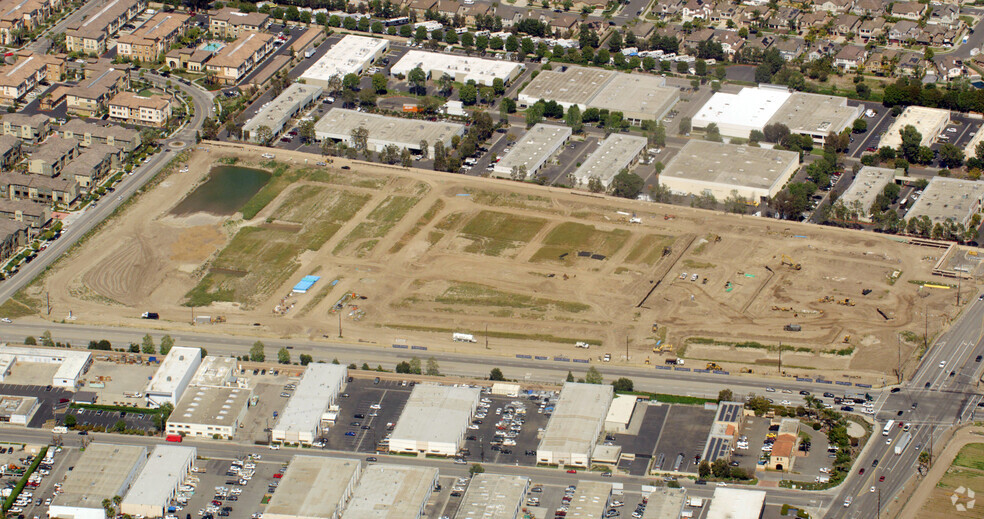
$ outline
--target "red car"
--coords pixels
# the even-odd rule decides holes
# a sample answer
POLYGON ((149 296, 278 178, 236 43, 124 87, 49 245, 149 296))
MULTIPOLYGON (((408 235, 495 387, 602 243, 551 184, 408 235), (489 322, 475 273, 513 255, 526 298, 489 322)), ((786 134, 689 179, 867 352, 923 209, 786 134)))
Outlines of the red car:
POLYGON ((217 506, 222 506, 222 504, 221 502, 216 500, 212 500, 211 503, 212 505, 217 506))
POLYGON ((567 470, 567 473, 572 474, 576 474, 577 472, 578 471, 574 469, 571 469, 567 470))
POLYGON ((283 476, 283 474, 281 473, 277 473, 273 475, 273 478, 277 479, 281 479, 283 476))
POLYGON ((863 475, 865 471, 865 469, 863 468, 861 468, 858 473, 859 475, 863 475))
POLYGON ((883 475, 884 476, 880 476, 879 481, 880 482, 884 482, 885 480, 885 476, 883 475))

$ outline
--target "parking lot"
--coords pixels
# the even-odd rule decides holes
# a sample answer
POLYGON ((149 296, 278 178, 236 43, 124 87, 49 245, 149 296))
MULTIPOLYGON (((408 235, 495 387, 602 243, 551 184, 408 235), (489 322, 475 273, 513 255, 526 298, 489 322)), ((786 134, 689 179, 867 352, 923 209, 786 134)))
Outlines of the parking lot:
POLYGON ((652 470, 673 471, 677 456, 682 455, 681 465, 675 471, 684 472, 697 472, 697 466, 695 456, 701 455, 706 441, 708 432, 715 416, 715 411, 695 406, 671 405, 658 436, 659 440, 653 455, 655 459, 652 470))
POLYGON ((97 409, 68 409, 66 416, 70 415, 75 416, 77 422, 77 426, 84 426, 101 427, 110 432, 120 420, 123 420, 126 429, 152 430, 155 426, 152 414, 147 414, 131 412, 112 411, 97 409))
MULTIPOLYGON (((622 454, 635 454, 635 460, 623 460, 619 465, 619 469, 632 475, 640 476, 646 474, 655 449, 657 440, 661 435, 665 421, 671 407, 666 405, 647 405, 640 403, 637 407, 637 412, 642 408, 643 416, 637 434, 617 434, 611 435, 605 438, 613 438, 616 444, 622 447, 622 454)), ((654 465, 654 469, 665 470, 658 467, 654 465)), ((665 459, 661 465, 666 466, 665 459)))
POLYGON ((535 463, 535 452, 539 444, 538 431, 545 428, 553 407, 550 403, 557 398, 556 393, 547 392, 540 395, 509 397, 483 394, 481 407, 469 429, 465 446, 467 454, 464 458, 469 461, 501 463, 519 463, 531 465, 535 463))
MULTIPOLYGON (((43 460, 21 493, 18 501, 10 511, 11 515, 18 515, 23 514, 24 517, 45 517, 56 488, 64 478, 65 473, 72 467, 80 455, 78 449, 66 449, 50 446, 46 457, 47 461, 43 460)), ((8 452, 0 453, 0 460, 6 466, 13 464, 19 467, 27 467, 33 458, 23 445, 1 445, 8 452)), ((15 486, 22 476, 16 474, 0 478, 0 485, 7 487, 15 486)), ((33 451, 39 447, 35 446, 29 450, 33 451)))
POLYGON ((245 457, 241 460, 210 459, 197 461, 195 478, 188 482, 194 486, 194 491, 182 493, 187 497, 187 503, 178 514, 186 513, 201 517, 210 513, 214 516, 249 517, 253 514, 263 512, 265 494, 272 494, 278 480, 274 476, 282 471, 284 464, 245 457))
POLYGON ((39 428, 44 423, 54 417, 54 411, 57 407, 66 405, 72 399, 72 393, 65 389, 50 386, 11 384, 0 384, 0 394, 15 396, 28 396, 37 398, 39 402, 39 407, 28 426, 34 428, 39 428))
POLYGON ((349 377, 349 381, 345 387, 344 392, 339 400, 339 412, 334 426, 330 427, 327 435, 324 439, 323 447, 328 449, 370 453, 376 452, 379 445, 395 425, 410 395, 413 385, 409 382, 349 377))

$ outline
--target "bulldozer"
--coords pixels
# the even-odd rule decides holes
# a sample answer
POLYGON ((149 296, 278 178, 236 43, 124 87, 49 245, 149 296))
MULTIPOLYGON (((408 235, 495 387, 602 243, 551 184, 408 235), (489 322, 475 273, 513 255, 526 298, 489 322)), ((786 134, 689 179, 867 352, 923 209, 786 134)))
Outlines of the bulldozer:
POLYGON ((672 353, 674 349, 673 345, 664 343, 656 346, 652 349, 654 353, 672 353))
POLYGON ((848 298, 844 298, 846 299, 836 301, 838 305, 849 306, 854 306, 857 304, 848 298))
POLYGON ((720 366, 713 362, 708 362, 705 369, 709 370, 720 371, 723 369, 720 366))
POLYGON ((781 261, 782 265, 791 267, 791 269, 799 271, 802 267, 800 263, 796 263, 791 257, 785 254, 781 254, 781 261))
POLYGON ((851 339, 851 335, 845 335, 843 339, 843 343, 848 344, 849 344, 851 339))
POLYGON ((818 299, 819 304, 820 303, 824 303, 833 302, 834 298, 828 295, 823 296, 823 297, 818 299))

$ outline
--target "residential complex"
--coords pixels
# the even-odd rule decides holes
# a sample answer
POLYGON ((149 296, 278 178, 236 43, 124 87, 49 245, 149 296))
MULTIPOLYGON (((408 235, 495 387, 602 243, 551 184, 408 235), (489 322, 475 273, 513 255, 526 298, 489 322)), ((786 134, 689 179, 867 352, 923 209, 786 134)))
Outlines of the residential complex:
POLYGON ((274 36, 256 32, 243 32, 236 40, 225 46, 206 63, 206 71, 214 80, 221 84, 231 85, 237 83, 251 70, 262 61, 265 56, 273 50, 274 36))
POLYGON ((78 52, 89 55, 100 55, 106 52, 109 38, 118 32, 122 26, 132 19, 146 7, 146 0, 110 0, 88 16, 70 26, 66 32, 65 46, 69 52, 78 52))
POLYGON ((159 12, 132 33, 122 35, 117 38, 117 54, 136 61, 153 62, 164 53, 184 34, 191 18, 183 14, 171 12, 159 12))

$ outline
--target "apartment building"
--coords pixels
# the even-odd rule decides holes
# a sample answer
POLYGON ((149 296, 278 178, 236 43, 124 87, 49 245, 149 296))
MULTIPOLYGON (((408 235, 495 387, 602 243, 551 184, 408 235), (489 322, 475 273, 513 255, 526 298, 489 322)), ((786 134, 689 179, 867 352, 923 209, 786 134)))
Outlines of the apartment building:
POLYGON ((141 145, 141 137, 139 131, 111 124, 104 124, 84 121, 80 119, 74 119, 56 129, 56 134, 64 138, 77 140, 83 149, 98 144, 104 144, 120 148, 126 153, 131 153, 141 145))
POLYGON ((130 34, 124 34, 117 38, 117 51, 118 55, 134 60, 146 62, 155 62, 164 53, 184 34, 189 25, 190 17, 184 14, 159 12, 144 24, 130 34))
POLYGON ((148 97, 140 96, 131 92, 120 92, 109 101, 109 114, 112 119, 133 124, 157 127, 163 127, 169 119, 172 113, 172 96, 155 94, 148 97))
POLYGON ((32 31, 40 25, 61 6, 61 0, 2 0, 0 4, 0 42, 4 45, 14 45, 20 43, 18 35, 24 31, 32 31))
POLYGON ((10 135, 2 135, 0 138, 0 170, 5 170, 17 163, 22 155, 22 141, 19 139, 10 135))
POLYGON ((4 260, 10 257, 22 246, 27 243, 30 237, 30 229, 29 224, 12 220, 0 220, 0 260, 4 260))
POLYGON ((60 72, 65 56, 49 55, 19 55, 17 61, 13 64, 0 67, 0 104, 11 105, 19 101, 29 92, 42 82, 57 81, 60 77, 60 72))
POLYGON ((260 12, 244 13, 232 8, 225 8, 209 13, 209 30, 215 36, 226 38, 237 38, 242 34, 246 32, 259 32, 266 26, 269 20, 269 15, 260 12))
POLYGON ((54 203, 69 205, 78 197, 78 183, 73 179, 61 178, 57 177, 53 178, 37 175, 30 175, 9 172, 0 174, 0 195, 13 199, 30 200, 49 204, 54 203))
POLYGON ((254 67, 261 62, 266 55, 273 50, 274 36, 255 32, 245 32, 234 41, 222 49, 206 63, 207 73, 211 74, 214 80, 222 84, 235 84, 254 67))
POLYGON ((115 166, 119 165, 122 153, 119 148, 103 144, 95 144, 87 148, 83 148, 78 156, 64 167, 61 176, 68 179, 74 179, 82 189, 87 190, 109 175, 115 166))
POLYGON ((95 116, 107 108, 110 99, 125 89, 128 84, 128 75, 122 71, 110 68, 94 77, 83 80, 66 93, 67 113, 88 117, 95 116))
POLYGON ((114 34, 125 24, 146 8, 146 0, 111 0, 93 14, 69 26, 66 32, 66 47, 69 52, 79 52, 100 55, 106 52, 108 39, 114 34))
POLYGON ((30 156, 28 163, 28 170, 34 174, 54 177, 59 175, 67 163, 78 156, 79 150, 77 141, 56 136, 51 136, 40 145, 30 156))
POLYGON ((214 52, 209 50, 189 48, 171 50, 165 57, 165 62, 168 67, 173 70, 180 69, 185 69, 190 72, 204 72, 207 61, 213 56, 214 52))
POLYGON ((27 223, 34 229, 38 229, 45 226, 51 220, 51 209, 49 205, 39 203, 27 200, 22 200, 0 199, 0 222, 4 218, 15 221, 27 223))
POLYGON ((45 140, 51 132, 51 119, 47 116, 42 114, 28 115, 17 112, 4 114, 0 120, 2 123, 2 135, 15 137, 27 143, 36 143, 45 140))

